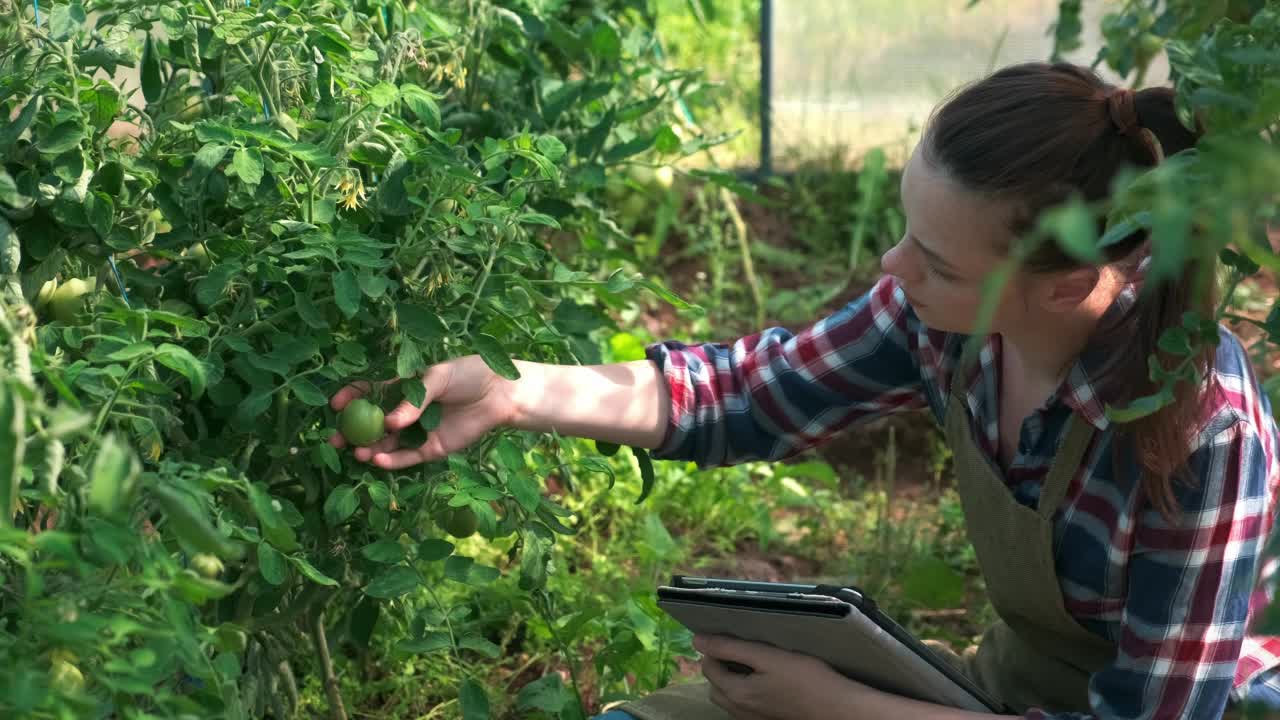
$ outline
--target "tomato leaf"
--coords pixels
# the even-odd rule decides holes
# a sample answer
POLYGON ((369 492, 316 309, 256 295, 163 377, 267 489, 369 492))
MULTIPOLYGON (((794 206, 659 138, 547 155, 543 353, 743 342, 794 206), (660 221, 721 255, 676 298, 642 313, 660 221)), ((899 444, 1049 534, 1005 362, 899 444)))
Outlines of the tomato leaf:
POLYGON ((474 679, 468 678, 462 682, 459 688, 459 701, 462 711, 463 720, 490 720, 490 709, 488 696, 483 686, 474 679))
POLYGON ((12 525, 12 519, 18 495, 25 451, 25 433, 26 423, 23 399, 8 382, 0 382, 0 527, 8 527, 12 525))
POLYGON ((652 490, 655 483, 655 476, 653 464, 647 451, 641 448, 632 447, 631 450, 639 465, 642 479, 642 491, 635 504, 643 503, 652 490))
POLYGON ((572 697, 565 687, 559 675, 553 672, 527 685, 521 689, 517 697, 517 704, 520 709, 528 710, 537 709, 556 716, 571 701, 572 697))
POLYGON ((520 373, 499 341, 492 336, 482 333, 478 333, 472 337, 472 346, 490 368, 500 376, 510 380, 516 380, 520 378, 520 373))
POLYGON ((326 500, 323 509, 326 523, 332 527, 339 525, 354 514, 359 504, 354 487, 348 484, 343 484, 334 488, 326 500))
POLYGON ((133 485, 141 470, 139 462, 130 448, 121 442, 115 434, 108 434, 102 440, 90 473, 89 505, 99 514, 109 517, 113 517, 122 511, 132 490, 133 485))
POLYGON ((156 348, 155 360, 161 364, 177 372, 187 379, 191 386, 193 400, 198 400, 204 393, 207 382, 207 374, 204 364, 185 348, 171 343, 165 343, 156 348))
POLYGON ((430 432, 438 428, 442 419, 443 413, 443 407, 441 403, 437 402, 433 402, 424 409, 422 414, 419 418, 419 424, 423 430, 430 432))
POLYGON ((441 125, 441 117, 439 108, 433 96, 425 90, 415 84, 403 84, 400 88, 400 97, 417 117, 429 128, 433 130, 439 130, 441 125))
POLYGON ((259 521, 263 536, 274 545, 286 552, 298 550, 298 544, 293 530, 285 520, 279 501, 272 498, 268 491, 258 483, 249 483, 248 490, 250 504, 259 521))
POLYGON ((209 143, 202 147, 195 155, 191 172, 193 182, 199 182, 209 175, 222 161, 228 150, 228 146, 218 143, 209 143))
POLYGON ((64 121, 55 126, 39 141, 38 148, 41 153, 49 155, 58 155, 78 147, 85 134, 85 129, 78 119, 64 121))
POLYGON ((372 543, 361 548, 361 554, 367 559, 374 562, 389 564, 400 563, 404 558, 405 550, 396 540, 384 539, 372 543))
POLYGON ((50 39, 59 42, 67 40, 75 33, 79 31, 86 21, 86 12, 83 6, 79 1, 63 4, 54 5, 49 16, 48 26, 50 39))
POLYGON ((426 342, 439 342, 447 335, 448 330, 437 314, 422 306, 400 303, 396 307, 396 315, 402 329, 415 339, 426 342))
POLYGON ((258 545, 257 555, 259 571, 263 578, 272 585, 281 585, 287 577, 287 568, 285 557, 268 543, 263 542, 258 545))
POLYGON ((242 148, 236 150, 230 165, 239 179, 252 188, 256 188, 260 184, 264 174, 264 165, 261 151, 256 148, 242 148))
POLYGON ((418 547, 418 559, 427 562, 432 562, 444 559, 450 556, 455 547, 451 542, 436 538, 428 538, 420 543, 418 547))
POLYGON ((369 98, 373 105, 378 108, 384 108, 389 106, 396 102, 400 96, 400 91, 396 86, 390 83, 383 81, 369 89, 369 98))
POLYGON ((410 339, 402 337, 397 355, 396 366, 398 378, 413 378, 418 376, 420 372, 425 366, 425 361, 416 344, 410 339))
POLYGON ((389 509, 392 501, 391 491, 385 482, 378 480, 368 483, 366 488, 371 500, 375 506, 384 509, 389 509))
POLYGON ((334 275, 333 280, 335 299, 339 309, 346 317, 353 318, 359 311, 362 293, 355 275, 351 270, 344 270, 334 275))
POLYGON ((294 395, 300 399, 303 403, 313 407, 322 407, 328 404, 328 397, 308 379, 304 377, 296 377, 291 379, 289 385, 294 395))
POLYGON ((1115 423, 1127 423, 1152 414, 1174 401, 1174 395, 1171 388, 1166 387, 1153 394, 1137 398, 1124 407, 1117 407, 1107 404, 1105 408, 1106 417, 1115 423))
POLYGON ((337 586, 338 582, 318 570, 306 559, 296 555, 292 555, 287 558, 301 573, 309 579, 321 585, 330 586, 337 586))
POLYGON ((396 649, 399 652, 413 654, 422 654, 450 648, 452 643, 448 631, 434 631, 427 633, 420 638, 403 640, 396 644, 396 649))
POLYGON ((421 578, 417 571, 401 564, 388 569, 371 581, 364 589, 365 594, 374 597, 384 599, 392 599, 405 594, 418 587, 421 583, 421 578))

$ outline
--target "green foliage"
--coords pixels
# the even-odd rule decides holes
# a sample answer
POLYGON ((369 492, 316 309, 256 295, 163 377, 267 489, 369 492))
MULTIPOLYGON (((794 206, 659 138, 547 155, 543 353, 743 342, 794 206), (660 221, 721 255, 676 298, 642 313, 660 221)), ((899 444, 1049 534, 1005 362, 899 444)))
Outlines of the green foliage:
MULTIPOLYGON (((488 717, 497 693, 475 669, 494 656, 483 637, 414 630, 408 598, 448 582, 476 588, 510 575, 528 597, 544 594, 558 539, 575 533, 573 513, 541 491, 541 478, 564 465, 561 439, 497 435, 444 462, 399 473, 371 469, 325 443, 337 422, 327 398, 346 382, 413 377, 432 363, 475 352, 505 378, 518 375, 510 357, 567 364, 601 359, 594 333, 611 325, 604 313, 573 317, 564 308, 590 308, 644 291, 689 308, 654 280, 623 271, 605 254, 576 256, 573 270, 552 253, 553 241, 627 242, 598 199, 616 163, 652 157, 668 162, 718 142, 711 137, 672 143, 672 97, 698 88, 697 74, 655 67, 653 20, 642 2, 542 3, 263 2, 77 0, 43 6, 43 25, 26 4, 0 18, 0 240, 4 369, 0 377, 0 599, 1 715, 77 716, 111 711, 160 717, 286 717, 301 702, 294 667, 314 669, 332 706, 340 705, 328 646, 366 646, 376 622, 402 625, 408 650, 447 650, 461 662, 452 692, 465 718, 488 717), (50 280, 76 291, 67 303, 34 309, 50 280), (495 552, 463 551, 442 537, 448 528, 495 552), (57 529, 33 532, 46 511, 57 511, 57 529)), ((573 716, 562 690, 546 682, 520 701, 573 716)), ((439 409, 423 413, 423 433, 439 424, 439 409)), ((399 386, 420 401, 420 383, 399 386)))

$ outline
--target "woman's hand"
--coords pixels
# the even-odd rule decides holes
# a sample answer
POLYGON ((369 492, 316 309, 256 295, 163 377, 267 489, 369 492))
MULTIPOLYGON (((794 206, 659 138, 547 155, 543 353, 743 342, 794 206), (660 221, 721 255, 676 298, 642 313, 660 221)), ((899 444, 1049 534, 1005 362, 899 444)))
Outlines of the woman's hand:
POLYGON ((815 718, 829 718, 841 720, 879 720, 883 718, 912 718, 916 720, 961 720, 996 717, 992 715, 972 713, 914 700, 880 691, 845 677, 817 658, 785 650, 769 645, 723 636, 695 635, 693 644, 705 657, 701 668, 710 683, 710 698, 737 720, 811 720, 815 718), (750 674, 740 674, 728 669, 725 662, 739 663, 754 669, 750 674))
POLYGON ((767 644, 745 641, 725 636, 695 635, 692 645, 705 656, 702 665, 702 672, 710 684, 710 698, 737 720, 796 720, 827 716, 833 704, 829 701, 848 690, 847 686, 856 684, 839 674, 824 662, 814 657, 781 649, 767 644), (729 669, 725 662, 733 662, 753 668, 751 674, 740 674, 729 669))
MULTIPOLYGON (((406 400, 385 416, 386 436, 373 446, 355 448, 355 459, 386 469, 397 469, 444 458, 451 453, 466 448, 494 427, 509 423, 515 410, 509 384, 490 369, 478 355, 470 355, 432 366, 423 373, 422 379, 426 392, 423 404, 417 407, 406 400), (443 412, 440 425, 430 433, 426 442, 417 448, 399 448, 399 432, 417 421, 430 402, 441 402, 443 412)), ((367 384, 360 383, 346 386, 332 397, 330 403, 334 410, 341 411, 352 401, 368 392, 367 384)), ((348 443, 340 433, 335 433, 330 442, 334 447, 343 448, 348 443)))

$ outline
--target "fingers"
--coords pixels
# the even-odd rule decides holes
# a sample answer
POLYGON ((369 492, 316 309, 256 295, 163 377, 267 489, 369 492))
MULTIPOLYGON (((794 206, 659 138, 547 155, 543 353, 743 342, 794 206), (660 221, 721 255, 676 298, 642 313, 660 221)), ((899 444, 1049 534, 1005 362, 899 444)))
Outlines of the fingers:
POLYGON ((368 392, 371 384, 361 381, 345 386, 331 397, 330 404, 333 409, 337 411, 341 411, 353 400, 362 396, 368 392))
POLYGON ((430 366, 421 376, 425 392, 424 399, 420 406, 406 401, 402 402, 386 416, 386 425, 388 429, 393 431, 400 430, 418 421, 424 409, 434 400, 441 397, 448 387, 453 372, 451 364, 446 363, 430 366))
POLYGON ((396 449, 399 439, 399 433, 388 433, 384 438, 370 446, 359 447, 355 449, 354 454, 356 459, 361 462, 369 462, 376 454, 390 451, 396 449))
POLYGON ((693 645, 695 649, 707 656, 721 660, 734 661, 754 668, 763 665, 760 661, 761 655, 773 648, 761 643, 754 643, 723 635, 695 635, 693 639, 693 645))
POLYGON ((409 426, 419 419, 425 407, 430 402, 429 395, 421 407, 407 401, 402 401, 392 411, 386 415, 385 422, 387 428, 393 431, 397 431, 409 426))
POLYGON ((712 684, 709 689, 709 697, 713 703, 725 710, 734 720, 770 720, 764 716, 753 712, 746 708, 732 701, 725 693, 721 691, 712 684))
POLYGON ((722 661, 708 657, 701 662, 701 670, 704 677, 715 687, 723 688, 730 691, 737 687, 747 676, 731 671, 722 661))
POLYGON ((430 461, 429 456, 424 449, 425 447, 396 450, 392 452, 385 452, 374 455, 372 459, 373 464, 383 469, 396 470, 430 461))
POLYGON ((407 448, 384 453, 375 454, 372 463, 381 468, 393 470, 446 458, 448 454, 467 447, 492 426, 476 413, 452 418, 435 431, 431 433, 424 444, 416 448, 407 448))

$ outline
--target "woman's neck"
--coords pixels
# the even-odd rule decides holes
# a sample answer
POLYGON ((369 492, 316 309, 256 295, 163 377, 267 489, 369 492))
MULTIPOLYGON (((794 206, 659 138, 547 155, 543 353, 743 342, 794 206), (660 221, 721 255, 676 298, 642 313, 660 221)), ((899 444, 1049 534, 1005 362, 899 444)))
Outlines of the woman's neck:
POLYGON ((1001 331, 1002 350, 1006 355, 1006 367, 1013 369, 1032 385, 1055 388, 1060 384, 1075 361, 1087 346, 1103 315, 1114 302, 1121 288, 1109 282, 1100 282, 1086 299, 1068 313, 1057 313, 1032 319, 1018 327, 1001 331))

